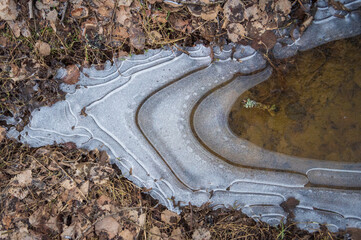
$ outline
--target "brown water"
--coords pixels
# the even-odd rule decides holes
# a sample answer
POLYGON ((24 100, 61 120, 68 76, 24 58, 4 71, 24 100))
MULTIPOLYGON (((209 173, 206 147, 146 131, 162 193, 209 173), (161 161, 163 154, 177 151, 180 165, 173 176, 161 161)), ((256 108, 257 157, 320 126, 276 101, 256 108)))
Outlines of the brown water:
POLYGON ((229 119, 229 126, 235 134, 269 150, 295 156, 318 159, 351 162, 361 162, 361 37, 337 41, 309 51, 298 54, 294 59, 287 60, 286 72, 280 73, 274 73, 270 79, 258 85, 241 95, 233 107, 229 119), (270 111, 259 108, 244 108, 244 100, 248 98, 267 106, 275 105, 276 111, 270 111))

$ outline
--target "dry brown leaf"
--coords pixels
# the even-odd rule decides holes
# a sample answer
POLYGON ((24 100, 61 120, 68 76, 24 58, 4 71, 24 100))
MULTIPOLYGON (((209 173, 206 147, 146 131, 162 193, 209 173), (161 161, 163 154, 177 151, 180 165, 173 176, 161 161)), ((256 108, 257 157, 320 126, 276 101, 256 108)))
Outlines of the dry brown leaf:
POLYGON ((6 129, 0 126, 0 143, 5 137, 6 133, 6 129))
POLYGON ((13 0, 1 0, 0 3, 0 19, 8 21, 14 20, 17 18, 18 14, 16 7, 16 2, 13 0))
POLYGON ((127 6, 128 7, 132 4, 133 0, 118 0, 117 4, 118 2, 118 7, 121 6, 127 6))
POLYGON ((112 9, 109 8, 104 6, 102 6, 97 9, 98 14, 102 17, 109 18, 112 16, 112 9))
POLYGON ((244 27, 239 23, 232 23, 227 26, 227 30, 228 38, 233 42, 239 42, 246 34, 247 33, 244 27))
POLYGON ((219 12, 221 9, 219 5, 214 5, 204 6, 202 7, 198 5, 190 5, 188 6, 187 6, 189 11, 190 11, 193 16, 200 17, 205 20, 208 21, 214 20, 217 16, 219 12))
POLYGON ((19 36, 20 38, 21 30, 19 22, 11 21, 7 21, 7 23, 15 36, 16 37, 18 38, 19 36))
POLYGON ((23 80, 26 79, 27 75, 28 72, 23 67, 19 68, 17 65, 13 64, 11 64, 10 77, 15 81, 23 80))
POLYGON ((175 229, 174 229, 171 234, 171 237, 169 237, 173 240, 179 240, 184 239, 182 236, 182 232, 180 228, 179 227, 175 229))
POLYGON ((147 1, 151 4, 160 3, 164 1, 162 0, 149 0, 147 1))
POLYGON ((224 6, 224 14, 227 19, 231 22, 242 22, 244 19, 244 9, 245 9, 244 5, 241 1, 237 0, 228 0, 224 6))
POLYGON ((193 234, 192 237, 193 240, 207 240, 211 239, 211 233, 205 228, 198 228, 200 229, 196 229, 193 234))
POLYGON ((9 194, 21 200, 23 200, 29 193, 30 192, 26 189, 19 187, 11 187, 9 190, 9 194))
POLYGON ((162 39, 162 35, 158 32, 156 31, 152 31, 150 32, 148 37, 151 44, 153 44, 158 42, 162 39))
POLYGON ((246 20, 253 20, 251 21, 257 20, 259 19, 259 15, 261 14, 259 7, 255 4, 245 9, 244 14, 245 21, 246 20))
POLYGON ((129 37, 129 35, 126 29, 126 28, 118 26, 119 27, 117 27, 113 30, 112 35, 116 38, 121 39, 125 39, 129 37))
POLYGON ((167 18, 167 14, 159 11, 155 11, 151 16, 151 17, 154 22, 166 23, 168 21, 167 18))
POLYGON ((142 227, 145 225, 146 221, 146 213, 141 214, 138 218, 138 224, 142 227))
POLYGON ((281 12, 285 15, 287 15, 291 12, 291 8, 292 6, 290 1, 288 0, 278 0, 275 4, 275 10, 279 12, 281 12))
POLYGON ((114 0, 93 0, 93 3, 97 5, 97 7, 105 6, 106 7, 110 8, 114 8, 115 2, 114 0))
POLYGON ((130 21, 131 15, 129 7, 120 6, 119 9, 116 10, 116 22, 126 27, 129 27, 130 25, 130 21))
POLYGON ((71 85, 77 83, 79 80, 80 76, 80 72, 79 68, 75 65, 70 65, 66 67, 66 76, 62 78, 62 81, 67 84, 71 85))
POLYGON ((29 169, 18 174, 13 178, 11 180, 11 184, 12 186, 25 187, 30 185, 32 181, 32 171, 29 169))
POLYGON ((101 195, 97 200, 98 201, 96 201, 99 206, 101 206, 106 205, 111 203, 112 201, 109 197, 105 195, 101 195))
POLYGON ((71 190, 75 188, 76 187, 76 183, 75 182, 68 179, 66 179, 60 183, 61 186, 67 190, 71 190))
POLYGON ((95 231, 98 236, 101 232, 104 232, 108 234, 109 239, 111 239, 117 236, 120 226, 120 225, 114 218, 109 216, 110 217, 106 217, 100 221, 95 224, 95 231))
POLYGON ((65 223, 63 226, 64 226, 63 231, 61 234, 62 239, 76 239, 76 236, 80 236, 81 234, 81 228, 80 223, 77 223, 73 221, 73 223, 69 226, 68 227, 65 223))
POLYGON ((46 56, 50 55, 51 51, 51 48, 49 44, 44 42, 40 40, 38 40, 35 45, 35 48, 40 55, 42 56, 46 56))
POLYGON ((55 24, 57 22, 58 18, 58 13, 55 9, 51 11, 50 11, 47 13, 46 18, 50 23, 54 23, 55 24))
POLYGON ((4 37, 0 36, 0 47, 6 48, 5 47, 7 46, 8 42, 6 37, 4 37))
POLYGON ((139 50, 140 50, 144 49, 145 45, 145 35, 141 28, 137 27, 131 27, 128 32, 129 34, 130 44, 135 48, 139 50))
POLYGON ((174 29, 182 32, 185 33, 190 24, 190 19, 183 20, 182 18, 177 17, 173 15, 170 15, 169 21, 172 26, 174 29))
POLYGON ((81 192, 82 192, 84 196, 87 196, 89 191, 89 181, 85 181, 85 182, 81 184, 80 188, 79 188, 81 192))
POLYGON ((123 229, 125 230, 120 231, 119 235, 123 238, 121 239, 128 240, 133 240, 135 238, 136 234, 131 232, 131 231, 127 229, 123 229))
POLYGON ((160 238, 161 234, 160 229, 157 227, 156 226, 152 227, 149 231, 150 235, 150 240, 161 240, 161 236, 160 238))
POLYGON ((19 21, 19 25, 21 34, 22 35, 27 38, 30 37, 31 37, 31 33, 26 21, 24 20, 20 22, 19 21))
POLYGON ((180 221, 180 216, 176 213, 173 212, 169 210, 164 210, 166 211, 163 211, 161 215, 161 219, 162 221, 167 223, 168 224, 174 224, 178 223, 179 219, 180 221))
POLYGON ((71 11, 71 16, 78 19, 84 18, 88 17, 89 12, 88 8, 84 7, 85 6, 81 6, 77 8, 76 8, 71 11))

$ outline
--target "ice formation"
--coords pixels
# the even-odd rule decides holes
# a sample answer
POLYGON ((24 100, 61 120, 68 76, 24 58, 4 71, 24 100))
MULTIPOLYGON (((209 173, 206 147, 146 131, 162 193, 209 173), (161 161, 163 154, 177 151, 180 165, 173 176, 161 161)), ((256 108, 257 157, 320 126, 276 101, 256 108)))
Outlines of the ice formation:
MULTIPOLYGON (((301 202, 294 210, 295 218, 301 228, 311 230, 318 227, 317 223, 326 223, 329 229, 334 231, 348 227, 361 227, 361 163, 350 164, 303 159, 267 151, 235 136, 227 125, 230 108, 239 95, 253 86, 267 79, 272 71, 263 57, 249 46, 227 46, 214 48, 214 57, 216 61, 212 62, 210 49, 200 45, 186 49, 189 55, 174 49, 149 50, 146 54, 134 56, 107 64, 105 70, 84 69, 77 87, 64 85, 63 89, 67 92, 66 99, 49 107, 43 107, 33 112, 31 122, 22 132, 10 131, 9 136, 20 135, 20 140, 35 147, 56 143, 73 142, 81 148, 106 150, 125 176, 140 186, 151 189, 150 194, 170 209, 178 210, 174 203, 200 205, 208 201, 219 206, 238 206, 244 213, 272 224, 278 224, 288 216, 280 204, 292 196, 301 202)), ((289 38, 281 38, 274 49, 275 56, 282 58, 293 55, 299 50, 305 50, 333 40, 361 34, 361 16, 357 11, 338 12, 327 6, 325 1, 319 1, 315 21, 299 39, 293 41, 289 38), (344 18, 333 17, 337 14, 345 14, 344 18)), ((352 10, 360 7, 361 1, 344 0, 345 6, 352 10)))

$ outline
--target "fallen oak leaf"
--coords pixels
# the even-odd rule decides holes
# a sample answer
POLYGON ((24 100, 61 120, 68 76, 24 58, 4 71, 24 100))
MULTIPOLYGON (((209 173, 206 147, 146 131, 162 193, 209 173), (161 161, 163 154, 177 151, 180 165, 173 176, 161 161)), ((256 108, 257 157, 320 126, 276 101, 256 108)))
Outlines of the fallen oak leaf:
POLYGON ((18 15, 18 12, 16 8, 16 4, 14 0, 1 0, 0 3, 0 19, 8 21, 11 21, 16 19, 18 15))
POLYGON ((51 51, 51 48, 49 44, 44 42, 40 40, 38 40, 35 45, 35 48, 40 55, 42 56, 46 56, 50 55, 51 51))
POLYGON ((79 66, 74 65, 70 65, 66 67, 66 74, 62 79, 63 82, 69 85, 72 85, 78 82, 80 77, 80 71, 78 67, 79 66))

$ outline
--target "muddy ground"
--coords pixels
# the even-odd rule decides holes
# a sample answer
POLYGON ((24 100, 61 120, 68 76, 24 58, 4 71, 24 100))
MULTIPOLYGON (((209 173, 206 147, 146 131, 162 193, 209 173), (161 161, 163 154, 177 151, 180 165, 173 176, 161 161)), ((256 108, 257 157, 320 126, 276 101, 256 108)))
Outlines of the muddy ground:
MULTIPOLYGON (((273 30, 288 27, 304 31, 312 20, 313 5, 305 6, 303 1, 233 0, 212 2, 204 0, 182 5, 164 3, 160 0, 141 1, 137 0, 18 0, 1 0, 0 6, 0 116, 14 117, 17 121, 11 125, 0 119, 0 239, 217 239, 361 239, 359 231, 354 229, 331 234, 322 224, 313 234, 298 229, 291 218, 287 219, 287 224, 274 227, 249 218, 234 206, 227 209, 213 209, 211 203, 198 207, 190 205, 183 208, 179 215, 169 211, 159 204, 147 194, 148 189, 142 189, 125 179, 117 168, 109 164, 109 159, 106 152, 78 150, 73 143, 37 148, 32 148, 5 137, 7 129, 13 125, 20 131, 29 120, 31 111, 41 106, 50 106, 65 97, 58 87, 61 82, 76 84, 82 68, 96 63, 100 69, 105 61, 131 54, 140 54, 148 49, 166 46, 191 46, 199 42, 210 46, 234 42, 249 44, 263 53, 278 72, 293 61, 276 62, 269 53, 276 40, 273 30), (68 68, 68 76, 60 80, 53 78, 60 67, 68 68)), ((290 199, 282 205, 290 214, 297 201, 290 199)), ((343 7, 331 1, 337 7, 343 7)))

